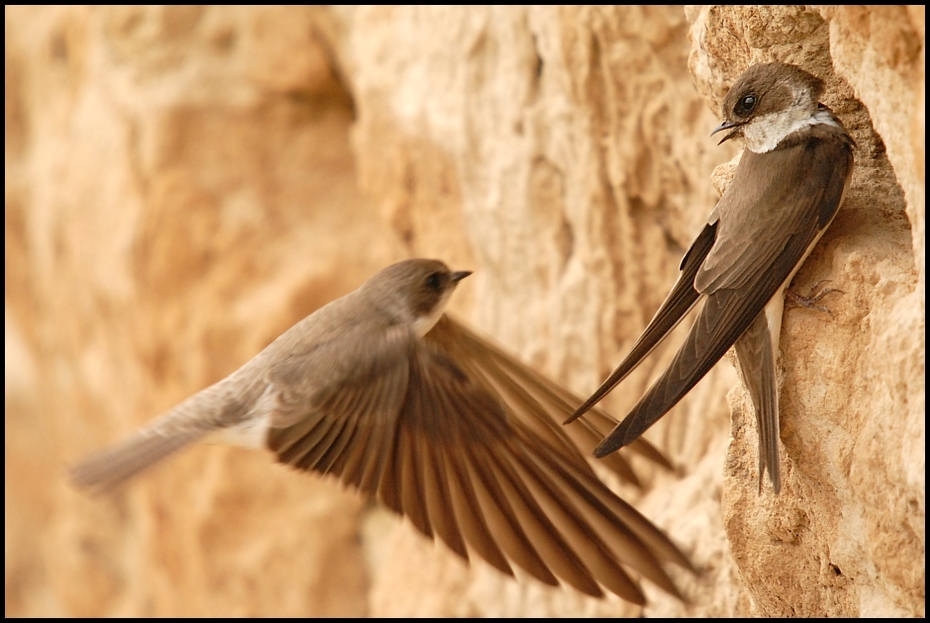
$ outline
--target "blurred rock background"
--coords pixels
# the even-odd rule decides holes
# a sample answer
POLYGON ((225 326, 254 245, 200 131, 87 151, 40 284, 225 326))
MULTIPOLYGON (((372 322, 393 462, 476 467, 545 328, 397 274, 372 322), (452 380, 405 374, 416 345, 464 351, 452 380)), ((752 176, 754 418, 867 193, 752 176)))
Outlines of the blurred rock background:
MULTIPOLYGON (((693 603, 684 606, 648 587, 648 616, 921 616, 925 613, 924 7, 625 7, 457 8, 5 7, 5 162, 5 611, 8 616, 270 616, 639 615, 638 607, 505 578, 480 562, 468 567, 400 521, 326 480, 291 473, 262 454, 209 446, 193 448, 110 498, 91 499, 68 487, 65 467, 237 368, 291 324, 396 259, 427 255, 476 272, 452 299, 457 315, 579 393, 591 392, 630 346, 674 281, 679 260, 715 203, 738 147, 710 139, 726 89, 748 65, 777 59, 800 65, 827 81, 826 99, 858 142, 857 169, 845 207, 793 283, 800 292, 824 278, 845 292, 827 299, 832 315, 788 310, 781 342, 784 492, 757 494, 755 432, 750 404, 730 363, 723 363, 647 435, 680 466, 677 474, 644 473, 645 493, 622 492, 691 554, 700 576, 676 575, 693 603)), ((605 403, 621 417, 675 352, 671 342, 605 403)))

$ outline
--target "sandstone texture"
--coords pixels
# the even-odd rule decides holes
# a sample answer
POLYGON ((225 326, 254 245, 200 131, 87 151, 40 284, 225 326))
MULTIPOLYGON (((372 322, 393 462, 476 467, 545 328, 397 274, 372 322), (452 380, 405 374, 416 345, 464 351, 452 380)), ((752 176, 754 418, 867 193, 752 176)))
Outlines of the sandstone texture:
MULTIPOLYGON (((462 8, 6 7, 5 210, 6 346, 5 607, 7 616, 924 616, 925 598, 925 146, 924 7, 478 7, 462 8), (831 312, 787 310, 780 344, 783 493, 757 489, 755 424, 750 402, 729 360, 722 363, 646 435, 674 461, 676 473, 656 473, 640 461, 644 490, 621 492, 691 555, 699 575, 675 574, 691 603, 683 605, 648 586, 646 608, 504 577, 480 562, 469 567, 403 522, 329 480, 293 473, 263 454, 205 445, 192 448, 111 497, 89 498, 68 485, 67 466, 237 368, 290 325, 394 260, 430 256, 475 273, 455 293, 452 312, 581 395, 594 389, 632 344, 676 279, 678 263, 726 184, 739 147, 710 139, 726 89, 748 65, 773 60, 795 63, 826 80, 826 101, 857 141, 856 172, 845 206, 793 282, 800 293, 824 279, 844 292, 825 299, 831 312)), ((621 417, 672 357, 684 327, 604 403, 621 417)))

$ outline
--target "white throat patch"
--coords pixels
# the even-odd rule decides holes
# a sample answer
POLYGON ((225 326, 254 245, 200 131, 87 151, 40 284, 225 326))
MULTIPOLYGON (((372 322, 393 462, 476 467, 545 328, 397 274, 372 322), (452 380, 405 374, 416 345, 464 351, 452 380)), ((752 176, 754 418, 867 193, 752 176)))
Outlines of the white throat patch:
POLYGON ((416 317, 413 324, 414 331, 418 338, 425 336, 435 325, 441 317, 454 289, 455 288, 451 288, 444 293, 442 298, 429 315, 416 317))
POLYGON ((805 127, 820 124, 825 124, 839 127, 837 123, 829 111, 823 110, 818 111, 811 115, 799 108, 790 108, 780 112, 768 114, 754 120, 743 128, 743 133, 741 139, 746 148, 756 153, 765 153, 775 148, 780 142, 793 133, 805 127))

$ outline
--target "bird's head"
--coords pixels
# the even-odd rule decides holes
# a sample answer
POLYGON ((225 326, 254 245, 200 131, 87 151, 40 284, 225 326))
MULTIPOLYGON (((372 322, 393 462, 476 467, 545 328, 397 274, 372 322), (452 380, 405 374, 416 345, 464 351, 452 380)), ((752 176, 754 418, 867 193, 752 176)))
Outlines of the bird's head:
POLYGON ((820 108, 818 101, 823 91, 823 82, 818 78, 795 66, 779 62, 753 65, 741 75, 727 93, 722 106, 723 121, 710 135, 727 130, 720 144, 732 138, 741 140, 747 148, 756 153, 764 153, 772 149, 793 132, 813 122, 814 116, 820 108))
POLYGON ((441 261, 432 259, 409 259, 394 264, 385 268, 371 278, 365 287, 377 290, 378 295, 386 301, 390 301, 400 315, 413 322, 415 331, 420 338, 431 329, 440 318, 451 295, 460 280, 470 275, 471 271, 453 271, 441 261))

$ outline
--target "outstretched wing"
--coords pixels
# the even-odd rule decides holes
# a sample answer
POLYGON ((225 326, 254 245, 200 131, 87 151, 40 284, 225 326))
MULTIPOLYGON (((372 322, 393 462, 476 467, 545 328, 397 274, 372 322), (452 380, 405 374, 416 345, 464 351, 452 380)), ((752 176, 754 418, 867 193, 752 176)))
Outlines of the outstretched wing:
MULTIPOLYGON (((398 329, 371 340, 363 357, 357 357, 355 372, 337 386, 322 388, 299 404, 281 403, 284 408, 305 410, 302 417, 269 433, 269 444, 281 461, 302 469, 332 474, 345 483, 380 498, 385 505, 408 518, 425 535, 439 538, 466 561, 472 551, 506 574, 513 574, 511 564, 516 563, 542 582, 553 585, 563 581, 588 594, 601 596, 602 586, 628 600, 642 604, 642 591, 626 569, 635 571, 674 595, 679 594, 661 564, 667 561, 691 567, 679 550, 655 527, 596 478, 583 457, 545 411, 537 412, 533 421, 524 421, 501 395, 453 346, 450 353, 439 338, 420 340, 398 329)), ((516 399, 524 418, 529 410, 524 397, 516 399)), ((504 396, 520 394, 506 380, 504 396)))

